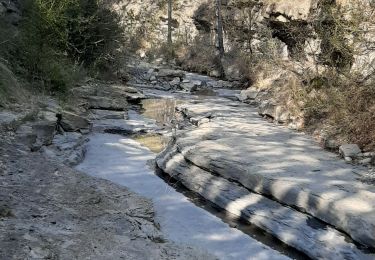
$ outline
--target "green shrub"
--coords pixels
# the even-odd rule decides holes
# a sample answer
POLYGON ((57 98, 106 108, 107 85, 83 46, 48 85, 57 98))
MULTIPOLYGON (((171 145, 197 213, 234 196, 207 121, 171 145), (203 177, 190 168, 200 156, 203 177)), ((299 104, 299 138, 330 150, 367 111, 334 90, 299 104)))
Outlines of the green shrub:
POLYGON ((64 92, 81 77, 86 69, 96 76, 99 69, 111 70, 116 62, 122 34, 119 18, 114 12, 106 8, 102 1, 94 0, 25 0, 23 7, 23 18, 18 29, 19 33, 13 33, 14 36, 10 37, 12 31, 8 31, 9 26, 0 21, 0 58, 9 62, 14 72, 33 85, 39 85, 44 90, 51 92, 64 92))

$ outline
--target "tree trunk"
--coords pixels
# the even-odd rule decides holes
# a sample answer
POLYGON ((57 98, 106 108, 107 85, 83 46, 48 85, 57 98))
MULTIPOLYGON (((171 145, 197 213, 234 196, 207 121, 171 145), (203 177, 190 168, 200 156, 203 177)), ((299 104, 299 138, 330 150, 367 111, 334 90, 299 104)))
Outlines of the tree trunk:
POLYGON ((225 78, 225 71, 222 62, 222 58, 224 57, 225 49, 224 51, 223 33, 223 29, 222 14, 221 10, 222 2, 221 0, 216 0, 216 23, 217 29, 216 27, 217 41, 217 48, 218 54, 216 58, 217 59, 216 63, 218 69, 221 76, 221 78, 225 78))
POLYGON ((172 1, 174 0, 168 0, 168 44, 171 45, 172 43, 172 11, 173 5, 172 1))
POLYGON ((223 34, 223 26, 221 8, 221 4, 222 4, 221 0, 216 0, 216 13, 217 37, 217 46, 219 53, 220 58, 222 58, 224 55, 225 49, 224 51, 223 34))

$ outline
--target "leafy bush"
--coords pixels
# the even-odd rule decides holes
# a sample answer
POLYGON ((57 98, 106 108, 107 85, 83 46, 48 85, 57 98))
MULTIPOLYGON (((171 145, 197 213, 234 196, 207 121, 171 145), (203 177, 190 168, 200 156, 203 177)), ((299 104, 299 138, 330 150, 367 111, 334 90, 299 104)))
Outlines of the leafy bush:
POLYGON ((97 70, 112 69, 115 64, 116 53, 119 49, 122 32, 118 16, 106 7, 102 1, 94 0, 25 0, 23 7, 23 18, 18 29, 19 33, 10 39, 2 39, 8 36, 7 32, 3 32, 8 26, 1 26, 0 47, 0 56, 11 63, 13 71, 22 76, 29 82, 40 82, 45 90, 53 92, 60 91, 64 92, 76 81, 81 77, 84 69, 96 75, 97 70))

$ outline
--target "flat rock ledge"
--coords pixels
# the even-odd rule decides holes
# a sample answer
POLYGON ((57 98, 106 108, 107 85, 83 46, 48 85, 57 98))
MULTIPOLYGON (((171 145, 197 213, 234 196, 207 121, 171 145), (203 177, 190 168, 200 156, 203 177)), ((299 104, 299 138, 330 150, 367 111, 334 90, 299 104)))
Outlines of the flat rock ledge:
POLYGON ((230 212, 269 232, 281 240, 315 259, 374 259, 374 255, 365 253, 357 248, 346 236, 369 248, 375 248, 375 187, 364 184, 358 180, 364 172, 363 168, 352 166, 338 159, 336 155, 323 150, 308 137, 302 134, 265 122, 252 107, 223 99, 222 100, 190 102, 178 107, 186 118, 198 126, 192 129, 179 131, 176 137, 165 151, 157 157, 157 164, 161 169, 181 182, 188 188, 230 212))
POLYGON ((5 135, 0 138, 0 259, 132 259, 136 260, 143 259, 214 259, 213 257, 195 249, 166 241, 154 219, 154 209, 150 201, 124 188, 107 181, 90 177, 56 161, 48 160, 40 153, 30 153, 23 144, 15 143, 5 135))

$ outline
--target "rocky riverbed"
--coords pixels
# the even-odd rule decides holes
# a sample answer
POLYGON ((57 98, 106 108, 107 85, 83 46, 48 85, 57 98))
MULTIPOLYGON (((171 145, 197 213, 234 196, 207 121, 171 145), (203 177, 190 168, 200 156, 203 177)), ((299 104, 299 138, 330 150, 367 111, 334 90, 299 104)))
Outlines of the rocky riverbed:
POLYGON ((339 259, 373 259, 375 213, 374 187, 363 183, 369 172, 362 166, 349 165, 332 153, 324 151, 307 136, 268 122, 260 117, 256 108, 235 100, 239 97, 238 82, 226 82, 182 71, 158 68, 134 68, 134 78, 127 85, 114 83, 90 81, 85 85, 71 89, 75 100, 68 106, 62 106, 50 98, 41 101, 39 110, 25 113, 1 112, 1 141, 0 240, 0 257, 6 259, 188 259, 284 259, 288 258, 339 259), (264 244, 253 235, 245 234, 197 206, 154 174, 153 166, 156 153, 163 151, 156 157, 156 164, 165 174, 196 194, 246 222, 263 230, 278 242, 264 244), (276 245, 282 243, 303 252, 297 255, 276 245))

